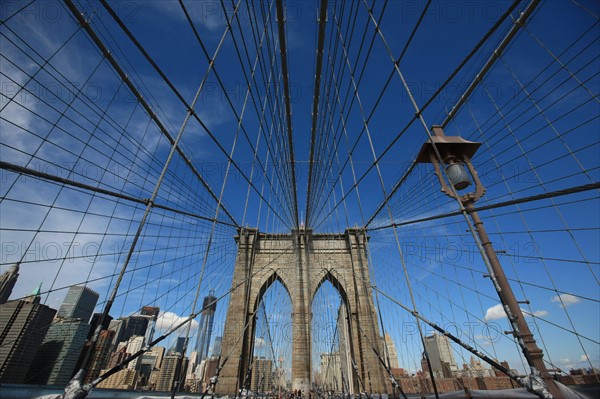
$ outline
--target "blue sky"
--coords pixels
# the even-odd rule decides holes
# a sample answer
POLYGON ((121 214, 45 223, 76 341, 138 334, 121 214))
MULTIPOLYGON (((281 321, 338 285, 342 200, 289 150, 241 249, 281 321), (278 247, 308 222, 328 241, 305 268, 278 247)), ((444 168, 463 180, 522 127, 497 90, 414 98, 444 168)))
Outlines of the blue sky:
MULTIPOLYGON (((2 160, 141 198, 149 198, 170 146, 61 3, 36 2, 2 26, 2 160), (42 72, 38 64, 59 49, 42 72), (25 81, 27 90, 16 91, 25 81)), ((598 54, 597 2, 544 1, 445 132, 484 143, 473 160, 487 189, 483 205, 599 181, 598 54)), ((500 256, 518 297, 531 301, 524 309, 540 317, 534 321, 555 364, 562 368, 589 366, 584 349, 594 366, 599 366, 599 216, 596 190, 564 197, 481 212, 496 248, 507 252, 500 256), (588 339, 578 340, 572 329, 588 339)), ((22 273, 12 297, 23 297, 42 280, 47 291, 87 280, 105 298, 113 282, 106 276, 118 270, 144 210, 141 206, 2 172, 2 271, 23 257, 22 273)), ((238 133, 232 158, 256 188, 251 190, 239 170, 231 169, 224 186, 228 158, 194 119, 184 130, 181 147, 218 198, 223 185, 223 202, 238 223, 266 231, 287 232, 285 202, 276 179, 283 169, 267 156, 269 125, 259 141, 257 155, 268 172, 263 176, 251 150, 259 136, 263 96, 280 76, 268 76, 272 59, 279 65, 279 53, 260 48, 265 70, 257 69, 252 101, 245 103, 247 80, 256 56, 251 9, 243 2, 233 36, 228 32, 194 110, 228 154, 238 133), (235 49, 245 40, 248 56, 240 63, 235 49), (240 130, 236 119, 245 110, 240 130)), ((324 77, 334 68, 337 84, 322 89, 321 132, 329 149, 340 142, 317 206, 323 210, 314 222, 318 232, 334 232, 365 223, 385 197, 381 186, 363 121, 371 112, 394 67, 383 41, 375 34, 364 2, 331 5, 326 29, 324 77), (341 128, 340 103, 354 98, 349 70, 337 35, 351 25, 356 12, 354 35, 346 34, 344 43, 356 81, 365 67, 358 89, 365 116, 356 100, 342 113, 346 131, 341 128), (349 189, 364 174, 357 190, 349 189)), ((400 245, 420 312, 439 324, 458 323, 465 338, 521 369, 517 347, 506 337, 489 338, 486 322, 498 323, 503 331, 508 324, 494 310, 498 303, 481 261, 462 216, 398 227, 400 245)), ((206 264, 201 293, 215 289, 219 297, 228 291, 235 258, 234 228, 218 225, 209 250, 210 223, 156 209, 150 216, 112 316, 131 314, 147 303, 164 309, 163 328, 189 312, 202 265, 206 264)), ((508 7, 509 2, 433 2, 399 67, 417 104, 422 107, 508 7)), ((142 2, 110 2, 129 29, 190 104, 209 66, 177 2, 156 1, 142 2)), ((299 210, 305 216, 318 2, 286 2, 288 51, 299 210)), ((174 137, 187 111, 97 2, 77 2, 79 8, 93 14, 92 25, 174 137)), ((369 228, 454 211, 457 204, 441 194, 428 166, 418 166, 369 228)), ((378 158, 413 117, 415 111, 399 76, 395 73, 367 127, 378 158)), ((215 202, 179 156, 175 156, 157 198, 162 204, 210 217, 215 215, 215 202)), ((372 282, 396 300, 411 304, 392 229, 372 231, 370 247, 372 282)), ((423 113, 427 127, 439 123, 511 26, 506 20, 423 113)), ((419 1, 374 3, 373 14, 377 18, 386 7, 379 26, 394 57, 399 56, 425 4, 419 1)), ((386 194, 407 169, 427 136, 422 124, 415 121, 378 162, 386 194)), ((395 339, 402 362, 409 371, 421 367, 413 319, 390 301, 380 298, 385 328, 395 339)), ((189 2, 185 3, 209 55, 215 54, 233 7, 228 3, 225 13, 218 2, 189 2)), ((282 313, 277 294, 267 294, 267 312, 275 318, 282 313)), ((217 306, 215 335, 221 332, 228 298, 217 306)), ((2 20, 19 9, 19 2, 3 2, 2 20)), ((47 303, 57 308, 66 290, 49 293, 47 303)), ((326 286, 324 302, 336 302, 334 288, 326 286)), ((285 132, 275 124, 273 137, 285 132)), ((267 124, 278 118, 267 111, 267 124)), ((221 210, 218 220, 230 222, 221 210)))

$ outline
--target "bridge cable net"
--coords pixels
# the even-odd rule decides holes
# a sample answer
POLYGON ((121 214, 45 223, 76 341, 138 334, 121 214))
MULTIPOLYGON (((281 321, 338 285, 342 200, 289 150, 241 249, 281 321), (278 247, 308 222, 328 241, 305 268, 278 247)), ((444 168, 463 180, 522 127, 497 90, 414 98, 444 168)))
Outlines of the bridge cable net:
MULTIPOLYGON (((505 388, 528 384, 515 377, 533 375, 515 324, 498 295, 488 255, 471 215, 478 212, 550 373, 566 382, 571 369, 583 369, 597 383, 600 348, 597 325, 588 321, 599 313, 599 143, 598 10, 584 2, 513 1, 495 9, 464 5, 458 14, 436 2, 424 2, 416 8, 396 2, 326 2, 304 6, 280 1, 194 3, 120 3, 68 0, 64 2, 21 2, 2 9, 1 196, 2 272, 17 269, 18 276, 7 303, 34 302, 50 316, 24 333, 41 349, 18 355, 25 367, 1 374, 1 382, 64 386, 81 367, 86 371, 80 382, 106 388, 212 392, 219 382, 206 377, 230 358, 219 350, 230 292, 241 288, 231 284, 237 252, 235 237, 251 226, 264 233, 286 233, 299 227, 334 235, 356 225, 367 232, 370 279, 381 339, 361 349, 375 352, 386 368, 390 394, 432 394, 481 388, 482 380, 505 388), (422 145, 439 131, 482 144, 470 158, 485 193, 470 209, 458 196, 475 189, 441 191, 432 164, 416 162, 422 145), (84 321, 53 312, 76 287, 86 287, 96 299, 84 321), (78 350, 51 354, 49 331, 58 330, 58 320, 77 341, 78 350), (157 372, 152 365, 161 355, 164 363, 186 372, 157 372), (500 370, 485 363, 487 358, 516 378, 494 379, 500 370), (173 28, 148 29, 148 22, 163 19, 173 28), (69 372, 56 372, 57 364, 70 364, 69 372), (452 343, 427 321, 456 339, 452 343), (202 355, 197 342, 209 340, 202 355), (96 326, 87 324, 95 310, 96 326), (142 335, 135 323, 147 324, 142 335)), ((312 300, 312 382, 315 394, 351 393, 349 380, 369 393, 368 380, 356 374, 343 340, 353 316, 342 317, 345 306, 335 285, 326 282, 312 300)), ((291 345, 286 323, 279 320, 289 305, 286 289, 277 283, 264 295, 254 319, 254 351, 241 389, 269 392, 289 389, 291 345), (271 366, 275 374, 255 372, 271 366)), ((15 354, 19 338, 2 337, 2 347, 15 354)), ((434 160, 445 162, 442 146, 433 145, 434 160)), ((318 261, 335 269, 335 257, 318 261)))
MULTIPOLYGON (((347 20, 332 13, 331 35, 339 38, 332 42, 330 66, 332 101, 323 100, 323 120, 337 120, 331 128, 348 147, 326 196, 317 196, 309 206, 322 212, 315 225, 334 224, 349 209, 363 213, 365 197, 359 188, 380 189, 384 198, 370 215, 358 215, 370 235, 371 279, 382 293, 381 305, 388 309, 381 324, 394 336, 391 341, 406 344, 411 350, 398 351, 401 365, 413 364, 398 374, 404 377, 427 369, 427 345, 423 345, 424 337, 434 336, 430 326, 424 331, 419 320, 409 314, 394 311, 394 301, 412 305, 414 310, 497 361, 509 349, 518 355, 508 363, 521 373, 529 367, 513 337, 503 333, 512 329, 504 321, 506 316, 491 283, 484 278, 489 274, 481 258, 481 246, 455 200, 439 192, 440 185, 430 166, 404 161, 398 155, 405 151, 407 160, 415 159, 422 144, 431 136, 431 125, 442 124, 447 133, 483 143, 485 151, 472 158, 487 192, 477 207, 481 207, 495 247, 529 321, 533 325, 546 357, 547 367, 562 375, 569 373, 576 357, 580 367, 592 368, 598 342, 596 334, 582 334, 583 323, 577 323, 572 312, 576 305, 587 306, 594 315, 598 308, 598 250, 582 245, 584 234, 597 239, 598 167, 595 155, 598 149, 597 72, 593 66, 599 53, 590 50, 598 40, 597 16, 576 2, 568 8, 587 22, 561 46, 551 35, 544 40, 541 26, 519 20, 533 5, 515 3, 517 12, 488 32, 478 51, 469 54, 449 78, 427 92, 404 76, 414 71, 408 63, 395 58, 385 34, 386 3, 372 6, 364 2, 361 16, 358 10, 339 10, 350 13, 347 20), (394 102, 410 113, 393 133, 387 136, 390 116, 400 115, 401 111, 375 113, 383 107, 391 107, 394 102), (382 58, 369 59, 379 44, 388 57, 390 75, 377 73, 382 58), (557 336, 569 341, 578 356, 556 354, 557 336), (508 47, 504 45, 516 21, 524 27, 508 47), (472 82, 477 83, 457 110, 452 107, 472 82), (371 160, 356 162, 361 148, 371 148, 371 160), (568 279, 561 278, 566 264, 579 265, 568 279), (371 89, 377 76, 382 80, 379 97, 371 89), (581 299, 582 279, 587 281, 590 295, 581 299), (368 89, 359 90, 362 76, 369 76, 368 89), (349 139, 347 124, 352 118, 355 139, 349 139), (353 30, 360 44, 350 53, 353 30), (391 157, 399 160, 395 170, 387 165, 391 157), (330 206, 324 199, 336 196, 336 187, 340 193, 330 206), (481 74, 493 53, 494 63, 481 74), (398 100, 398 91, 403 92, 404 102, 398 100), (390 88, 394 82, 399 86, 396 92, 390 88), (525 54, 538 54, 534 61, 525 54)), ((490 375, 468 351, 458 345, 447 359, 450 366, 446 371, 438 364, 430 383, 446 390, 465 388, 465 377, 490 375)), ((335 133, 321 148, 334 147, 330 160, 335 163, 340 153, 335 133)), ((533 16, 537 22, 554 12, 545 4, 533 16)), ((435 62, 445 62, 444 56, 437 55, 435 62)))

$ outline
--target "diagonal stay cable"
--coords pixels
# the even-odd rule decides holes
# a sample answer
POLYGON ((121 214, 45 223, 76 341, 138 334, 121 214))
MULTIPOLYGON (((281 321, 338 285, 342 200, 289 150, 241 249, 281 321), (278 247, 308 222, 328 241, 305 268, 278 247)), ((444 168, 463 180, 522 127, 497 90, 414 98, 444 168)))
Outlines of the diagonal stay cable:
MULTIPOLYGON (((533 0, 521 15, 518 20, 514 22, 515 25, 504 38, 501 43, 492 54, 494 54, 488 61, 477 75, 469 88, 465 91, 456 105, 452 109, 453 117, 474 90, 479 82, 495 62, 497 58, 515 36, 519 29, 525 24, 537 5, 538 0, 533 0), (495 52, 499 52, 497 56, 495 52)), ((420 110, 420 114, 424 111, 462 68, 491 36, 516 7, 520 1, 516 0, 498 20, 454 71, 423 106, 420 110)), ((407 170, 390 191, 387 196, 368 220, 366 227, 368 227, 385 205, 387 199, 391 198, 395 193, 402 183, 412 171, 415 165, 414 161, 407 170)), ((379 159, 383 156, 395 141, 394 141, 380 154, 379 159)), ((420 116, 416 113, 409 123, 409 126, 420 116)), ((447 118, 442 124, 447 124, 453 118, 447 118)), ((399 65, 396 60, 395 68, 399 65)), ((404 129, 401 134, 405 131, 404 129)))
MULTIPOLYGON (((69 179, 64 178, 51 174, 3 161, 0 161, 0 169, 6 170, 44 180, 67 185, 125 200, 141 204, 147 205, 150 200, 139 198, 125 194, 90 185, 69 179)), ((237 225, 187 211, 156 203, 154 203, 153 207, 170 211, 179 214, 232 227, 237 227, 237 225)))
POLYGON ((316 67, 314 85, 314 90, 312 110, 311 137, 310 142, 309 167, 306 206, 305 216, 306 220, 306 225, 310 228, 311 216, 310 212, 311 194, 314 162, 315 144, 317 131, 317 121, 319 114, 318 109, 321 85, 321 78, 323 54, 325 35, 325 24, 327 17, 327 0, 321 0, 320 4, 318 38, 318 45, 316 53, 316 67))
POLYGON ((291 179, 294 207, 293 212, 296 227, 299 227, 297 195, 294 154, 293 137, 291 114, 291 105, 289 81, 289 71, 287 59, 287 54, 285 30, 285 21, 282 0, 277 0, 276 3, 277 19, 279 40, 282 72, 283 76, 284 95, 286 112, 286 123, 288 140, 291 171, 291 179))
POLYGON ((441 327, 437 324, 429 320, 416 310, 411 310, 410 308, 369 282, 365 277, 357 274, 356 271, 352 270, 355 279, 357 279, 368 285, 373 290, 377 292, 392 302, 397 305, 417 319, 430 326, 434 329, 476 356, 502 372, 532 393, 539 396, 539 393, 532 389, 527 377, 521 377, 519 376, 511 370, 501 365, 496 361, 477 349, 468 344, 441 327))
MULTIPOLYGON (((227 17, 226 28, 231 34, 231 39, 235 49, 247 86, 250 88, 248 92, 252 99, 251 103, 256 113, 257 117, 261 121, 261 115, 257 105, 260 101, 254 98, 254 93, 251 89, 252 85, 245 68, 235 36, 232 24, 233 20, 239 20, 237 9, 242 5, 238 0, 237 6, 232 0, 232 7, 235 9, 230 18, 227 17)), ((244 137, 247 141, 252 151, 256 151, 243 123, 242 122, 243 115, 238 114, 215 65, 212 70, 216 78, 235 117, 239 124, 244 137)), ((208 63, 214 63, 203 41, 200 36, 198 29, 196 28, 186 7, 183 0, 178 0, 186 17, 188 24, 192 30, 201 49, 208 63)), ((260 193, 257 188, 233 159, 232 156, 228 156, 224 152, 228 159, 254 190, 256 193, 260 193)), ((256 82, 254 77, 257 63, 256 61, 261 58, 258 53, 251 73, 252 82, 256 82)), ((224 14, 228 15, 222 0, 221 4, 224 14)), ((279 196, 274 197, 283 208, 279 196)), ((258 165, 262 170, 264 167, 259 160, 258 165)), ((268 203, 269 208, 273 210, 272 205, 268 203)), ((273 184, 269 179, 268 184, 272 186, 273 184)), ((220 144, 214 139, 218 146, 220 144)), ((250 60, 247 61, 252 64, 250 60)))
MULTIPOLYGON (((90 383, 80 388, 85 392, 84 398, 96 385, 123 369, 126 365, 140 356, 157 344, 165 339, 179 329, 198 317, 204 308, 204 307, 169 329, 166 333, 157 338, 135 353, 131 355, 90 383)), ((209 307, 214 305, 238 289, 249 281, 255 276, 277 260, 282 254, 267 264, 230 289, 222 295, 206 305, 209 307)), ((235 347, 253 319, 252 316, 245 325, 233 348, 235 347)), ((221 370, 225 363, 229 358, 230 352, 224 361, 220 363, 217 373, 221 370)))
MULTIPOLYGON (((529 202, 551 198, 593 190, 597 190, 600 189, 600 182, 598 182, 554 191, 532 196, 524 197, 492 204, 476 207, 472 211, 480 211, 492 209, 514 205, 529 202)), ((408 225, 455 216, 461 215, 463 211, 455 211, 442 214, 435 215, 418 219, 411 220, 403 222, 393 223, 386 225, 372 228, 367 230, 373 231, 408 225)))
MULTIPOLYGON (((116 297, 125 273, 136 248, 138 242, 159 192, 163 180, 168 170, 175 153, 179 148, 179 143, 187 125, 193 114, 195 114, 194 107, 207 80, 211 65, 201 81, 191 105, 188 109, 184 120, 175 139, 173 140, 170 151, 165 161, 161 174, 158 178, 151 196, 147 202, 146 208, 142 216, 122 266, 118 277, 106 302, 96 330, 92 338, 89 350, 81 365, 81 370, 86 370, 95 347, 98 341, 101 328, 103 322, 108 316, 116 297)), ((113 57, 109 58, 110 54, 101 42, 89 23, 71 0, 65 0, 66 5, 79 23, 88 33, 94 40, 98 47, 102 46, 106 56, 112 63, 117 64, 113 57)), ((135 90, 127 76, 122 76, 122 79, 135 90)), ((216 47, 215 54, 219 51, 220 47, 216 47)), ((156 118, 156 124, 161 122, 156 118)), ((82 378, 80 371, 79 377, 82 378)))
MULTIPOLYGON (((521 0, 515 0, 479 41, 468 54, 438 88, 436 91, 414 115, 380 154, 377 161, 378 163, 384 157, 400 138, 412 125, 441 93, 452 80, 475 55, 494 33, 511 14, 516 8, 521 0)), ((356 184, 360 183, 364 178, 374 167, 374 163, 372 163, 352 187, 348 190, 347 195, 356 188, 356 184)), ((398 70, 398 65, 395 59, 394 64, 393 72, 398 70)), ((340 205, 339 201, 334 208, 335 209, 340 205)), ((326 218, 330 215, 327 215, 323 218, 326 218)))
MULTIPOLYGON (((197 286, 196 294, 193 301, 192 308, 192 314, 196 313, 197 302, 200 295, 207 263, 209 257, 215 231, 217 225, 213 221, 208 241, 201 268, 201 271, 197 286)), ((251 88, 248 84, 244 102, 238 122, 237 127, 230 154, 231 160, 237 145, 239 134, 243 129, 242 124, 244 114, 250 95, 251 88)), ((228 162, 226 171, 220 191, 218 204, 215 213, 214 219, 217 219, 220 206, 224 197, 225 189, 230 172, 232 161, 228 161, 228 162)), ((191 324, 187 325, 184 344, 182 352, 183 352, 178 360, 180 367, 184 356, 187 350, 187 346, 189 338, 191 324)), ((182 385, 184 376, 183 373, 180 377, 179 386, 174 385, 172 393, 172 397, 174 397, 176 390, 182 385)), ((237 16, 237 5, 234 12, 234 16, 237 16)), ((228 29, 231 30, 231 26, 228 22, 228 29)), ((252 71, 252 76, 254 76, 254 67, 252 71)), ((253 152, 256 156, 256 151, 253 152)))
MULTIPOLYGON (((76 20, 83 28, 119 76, 139 102, 147 113, 152 119, 159 129, 167 139, 172 146, 176 143, 174 139, 136 87, 112 54, 96 33, 91 26, 90 22, 78 9, 72 0, 63 0, 71 12, 76 20)), ((217 196, 193 164, 190 159, 181 149, 178 144, 175 148, 178 154, 213 198, 216 202, 217 196)), ((239 225, 231 214, 224 206, 222 208, 224 212, 234 224, 239 225)), ((193 110, 185 103, 188 112, 193 110)), ((191 112, 197 120, 198 118, 195 112, 191 112)))
MULTIPOLYGON (((271 117, 270 126, 275 126, 276 118, 280 122, 282 118, 280 103, 277 99, 279 86, 275 84, 276 79, 273 77, 277 74, 276 61, 276 54, 269 51, 269 23, 272 23, 272 4, 266 16, 263 14, 264 25, 259 39, 259 32, 258 17, 254 17, 251 24, 253 41, 256 52, 255 59, 252 63, 249 53, 250 41, 246 42, 243 27, 238 14, 235 19, 241 41, 239 46, 236 35, 232 35, 232 40, 239 63, 247 85, 251 88, 256 87, 258 92, 259 83, 256 78, 257 74, 257 68, 265 86, 263 105, 261 110, 256 106, 261 102, 255 97, 254 90, 249 91, 252 106, 255 111, 257 120, 260 121, 256 144, 252 144, 243 125, 243 132, 253 153, 256 154, 255 161, 263 173, 264 178, 272 189, 275 180, 271 180, 266 172, 266 167, 257 157, 259 139, 261 135, 265 138, 267 157, 270 156, 277 164, 281 164, 283 168, 275 168, 277 179, 281 187, 287 189, 282 191, 287 208, 282 204, 278 194, 275 198, 283 210, 288 210, 291 222, 293 218, 291 211, 293 208, 289 180, 282 175, 282 171, 289 169, 289 163, 279 159, 276 152, 272 146, 272 140, 269 140, 263 127, 269 125, 267 114, 267 109, 271 117), (266 47, 269 62, 268 75, 266 71, 267 67, 262 56, 266 47), (253 65, 249 76, 243 61, 242 48, 248 65, 253 65), (272 102, 271 90, 274 89, 275 98, 272 102), (279 112, 275 113, 274 108, 279 112)), ((215 75, 224 92, 227 92, 216 70, 215 75)), ((227 14, 223 1, 221 1, 222 11, 227 14)), ((250 175, 253 176, 254 164, 250 175)), ((233 7, 233 0, 230 1, 233 7)))
MULTIPOLYGON (((154 69, 186 108, 191 109, 188 103, 165 74, 135 37, 105 0, 100 0, 113 19, 119 26, 154 69)), ((261 193, 249 179, 244 171, 240 167, 229 155, 227 151, 217 139, 213 132, 209 128, 200 118, 195 112, 193 114, 194 119, 199 123, 219 149, 233 165, 244 179, 247 181, 258 195, 262 197, 261 193)), ((180 151, 180 154, 194 173, 199 175, 191 162, 188 163, 188 158, 182 155, 184 151, 180 151)), ((201 180, 208 190, 215 201, 219 201, 216 195, 202 179, 201 180)), ((222 208, 232 221, 235 221, 223 204, 222 208)), ((209 70, 214 70, 214 57, 213 60, 209 60, 209 70)), ((229 29, 229 26, 222 36, 221 43, 225 35, 229 29)))
POLYGON ((475 76, 469 86, 460 97, 457 103, 453 106, 441 125, 442 127, 446 127, 449 122, 453 119, 472 94, 487 73, 501 56, 503 52, 508 46, 520 30, 520 29, 524 27, 526 22, 533 13, 540 1, 541 0, 532 0, 525 10, 520 15, 518 19, 514 23, 510 30, 503 39, 499 46, 495 49, 489 59, 475 76))
MULTIPOLYGON (((85 385, 74 383, 70 383, 65 389, 65 397, 86 398, 90 391, 100 383, 121 370, 129 363, 145 353, 154 346, 165 339, 179 329, 194 320, 202 311, 204 308, 191 315, 171 328, 165 333, 142 348, 135 353, 127 357, 118 364, 91 382, 85 385)), ((207 305, 208 306, 215 304, 241 287, 257 275, 268 268, 276 272, 271 266, 286 253, 284 251, 236 285, 207 305)), ((249 318, 236 342, 233 347, 235 347, 240 338, 245 332, 253 318, 249 318)), ((217 376, 228 359, 231 354, 231 352, 222 363, 221 361, 217 371, 217 376)), ((83 377, 81 369, 73 378, 73 380, 79 380, 83 377)), ((217 378, 211 383, 216 384, 217 378)))
MULTIPOLYGON (((282 104, 284 100, 279 98, 283 96, 281 85, 277 82, 282 82, 282 73, 277 62, 277 55, 275 51, 276 44, 275 31, 273 23, 277 18, 270 18, 275 0, 272 0, 268 6, 268 13, 265 14, 264 4, 261 0, 260 14, 265 21, 270 24, 270 33, 266 29, 266 50, 271 63, 268 76, 272 75, 275 83, 270 91, 267 87, 265 97, 269 98, 268 105, 269 111, 273 123, 274 133, 269 131, 269 137, 265 136, 268 150, 271 154, 274 170, 273 176, 277 175, 279 181, 282 194, 289 207, 285 210, 289 213, 293 224, 293 204, 291 184, 290 185, 291 165, 287 157, 288 151, 286 150, 285 135, 281 133, 284 129, 285 123, 285 116, 282 104)), ((266 66, 261 61, 261 72, 264 81, 266 66)), ((258 20, 257 12, 252 8, 254 20, 258 20)))

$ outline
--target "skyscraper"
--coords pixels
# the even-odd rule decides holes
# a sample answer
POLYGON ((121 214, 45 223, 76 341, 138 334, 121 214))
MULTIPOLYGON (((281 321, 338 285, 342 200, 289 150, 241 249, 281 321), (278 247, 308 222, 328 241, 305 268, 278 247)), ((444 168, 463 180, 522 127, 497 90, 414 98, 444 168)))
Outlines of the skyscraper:
POLYGON ((337 351, 333 353, 322 353, 320 358, 321 362, 321 375, 323 383, 323 388, 327 391, 332 391, 337 393, 343 391, 340 359, 340 355, 337 351))
POLYGON ((459 371, 458 369, 450 343, 446 336, 434 333, 433 335, 424 337, 425 348, 429 357, 432 369, 437 376, 442 377, 451 377, 453 372, 459 371))
POLYGON ((106 368, 109 369, 114 367, 120 364, 127 356, 127 341, 123 342, 120 342, 113 350, 110 355, 106 368))
POLYGON ((338 309, 337 323, 339 342, 340 365, 341 371, 341 387, 343 392, 346 392, 351 394, 355 392, 354 387, 354 371, 352 367, 352 362, 350 354, 350 347, 351 337, 349 336, 348 321, 348 314, 346 305, 342 304, 338 309))
MULTIPOLYGON (((198 374, 196 370, 203 360, 208 357, 209 347, 213 328, 214 314, 216 310, 216 302, 217 298, 213 295, 215 291, 211 290, 208 296, 205 297, 203 301, 203 305, 197 336, 196 345, 193 351, 196 355, 192 358, 190 358, 190 363, 189 368, 196 374, 198 374)), ((220 342, 219 344, 219 353, 220 351, 220 342)), ((213 348, 213 357, 214 355, 214 346, 213 348)))
POLYGON ((0 305, 0 352, 0 383, 23 383, 36 353, 57 311, 40 303, 39 293, 39 289, 26 299, 8 302, 0 305))
MULTIPOLYGON (((216 375, 219 364, 219 359, 215 357, 205 358, 198 366, 195 375, 200 381, 201 386, 199 387, 201 391, 205 391, 209 387, 211 382, 211 378, 216 375)), ((212 393, 212 389, 210 392, 212 393)))
MULTIPOLYGON (((95 331, 98 326, 98 324, 102 315, 102 313, 94 313, 91 318, 89 323, 90 325, 90 329, 88 334, 87 339, 91 339, 95 331)), ((112 316, 108 315, 107 316, 104 320, 101 327, 101 330, 105 330, 109 329, 109 326, 112 320, 112 316)))
POLYGON ((143 306, 140 315, 146 317, 149 321, 146 331, 145 339, 145 343, 152 342, 155 329, 157 319, 159 315, 160 311, 160 307, 148 306, 143 306))
POLYGON ((156 391, 169 391, 173 388, 173 383, 180 380, 180 370, 186 371, 188 359, 183 357, 183 361, 180 362, 179 355, 166 355, 163 359, 156 383, 156 391))
POLYGON ((18 277, 19 271, 19 263, 13 265, 4 273, 0 277, 0 304, 6 303, 11 294, 18 277))
POLYGON ((160 310, 160 308, 159 307, 151 306, 143 306, 141 311, 140 314, 144 316, 149 316, 158 317, 160 310))
MULTIPOLYGON (((143 347, 144 343, 144 336, 133 336, 128 342, 126 352, 131 355, 139 351, 143 347)), ((128 363, 127 368, 135 370, 140 359, 139 357, 128 363)))
POLYGON ((120 319, 113 320, 109 322, 109 326, 107 330, 114 331, 114 334, 112 338, 112 345, 115 346, 122 341, 122 337, 124 334, 125 327, 126 323, 124 319, 118 318, 120 319))
POLYGON ((158 347, 154 346, 150 351, 145 353, 141 356, 139 369, 140 379, 140 386, 145 386, 149 388, 154 388, 149 386, 152 374, 155 373, 157 375, 161 367, 162 360, 164 356, 165 352, 165 347, 158 347))
POLYGON ((120 338, 121 342, 130 340, 133 336, 145 336, 149 322, 148 318, 144 316, 130 316, 128 317, 122 318, 125 324, 120 338))
POLYGON ((38 350, 33 363, 30 369, 26 382, 35 384, 65 386, 71 378, 74 372, 77 361, 83 348, 90 325, 78 319, 57 319, 52 324, 48 330, 42 344, 38 350))
POLYGON ((177 337, 175 342, 171 348, 169 350, 169 355, 182 354, 183 354, 186 338, 184 337, 177 337))
MULTIPOLYGON (((97 388, 110 389, 134 390, 136 382, 138 373, 134 370, 125 368, 112 375, 105 380, 98 384, 97 388)), ((102 374, 109 370, 102 370, 101 373, 102 374)))
POLYGON ((185 379, 187 380, 194 379, 195 377, 195 372, 194 374, 195 368, 196 363, 197 365, 196 357, 197 359, 197 353, 196 351, 192 351, 189 358, 189 366, 187 370, 186 371, 186 375, 185 379))
POLYGON ((207 357, 213 328, 214 316, 216 309, 216 302, 217 298, 213 295, 214 291, 210 290, 209 295, 204 298, 197 338, 196 351, 198 354, 197 361, 200 362, 207 357))
POLYGON ((217 336, 213 342, 212 350, 211 352, 211 356, 218 357, 221 355, 222 336, 217 336))
POLYGON ((385 345, 386 349, 387 347, 387 353, 389 360, 391 369, 392 368, 399 368, 399 364, 397 352, 394 342, 390 335, 387 333, 385 333, 384 337, 385 345))
POLYGON ((66 385, 71 378, 77 364, 90 329, 88 322, 99 297, 98 293, 84 286, 71 286, 68 291, 54 321, 50 327, 41 345, 36 354, 34 363, 29 371, 27 382, 48 385, 66 385))
POLYGON ((98 377, 102 369, 106 368, 112 352, 113 344, 112 344, 115 334, 115 330, 105 330, 100 332, 99 338, 94 351, 91 356, 90 362, 88 367, 88 371, 84 379, 85 383, 91 382, 98 377))
POLYGON ((99 297, 98 293, 85 286, 71 286, 68 291, 66 296, 58 312, 57 316, 64 319, 72 318, 75 319, 80 319, 87 323, 90 319, 99 297))
POLYGON ((128 317, 120 317, 119 319, 113 320, 109 323, 109 330, 115 331, 115 336, 113 340, 113 345, 117 345, 122 342, 126 342, 135 336, 146 336, 147 329, 149 322, 149 318, 146 316, 130 316, 128 317))
POLYGON ((270 359, 260 358, 254 357, 252 368, 251 382, 250 389, 255 392, 266 392, 272 389, 272 385, 273 365, 273 361, 270 359))

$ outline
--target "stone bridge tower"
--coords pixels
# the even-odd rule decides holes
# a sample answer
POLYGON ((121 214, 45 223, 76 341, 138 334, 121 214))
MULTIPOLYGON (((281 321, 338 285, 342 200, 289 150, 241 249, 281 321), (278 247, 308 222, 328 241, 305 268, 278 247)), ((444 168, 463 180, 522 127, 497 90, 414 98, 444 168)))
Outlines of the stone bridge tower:
POLYGON ((327 279, 338 290, 346 306, 348 316, 346 324, 349 340, 347 344, 353 370, 349 377, 351 394, 366 391, 373 393, 388 393, 385 371, 374 352, 383 353, 371 288, 366 249, 367 238, 364 231, 359 229, 348 229, 342 234, 314 234, 308 229, 293 230, 291 234, 267 234, 246 228, 241 229, 237 237, 238 251, 232 284, 235 289, 231 295, 222 342, 221 363, 229 357, 222 369, 216 391, 223 394, 233 394, 243 387, 252 358, 255 327, 255 312, 264 293, 275 280, 279 281, 290 295, 292 307, 292 389, 300 389, 308 393, 311 387, 311 343, 312 299, 319 288, 327 279))

